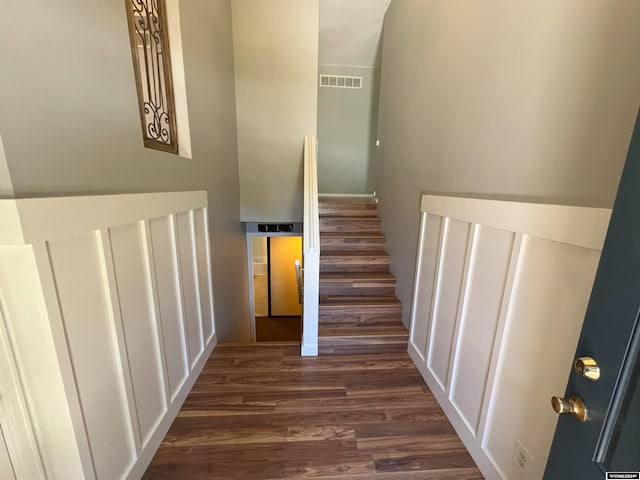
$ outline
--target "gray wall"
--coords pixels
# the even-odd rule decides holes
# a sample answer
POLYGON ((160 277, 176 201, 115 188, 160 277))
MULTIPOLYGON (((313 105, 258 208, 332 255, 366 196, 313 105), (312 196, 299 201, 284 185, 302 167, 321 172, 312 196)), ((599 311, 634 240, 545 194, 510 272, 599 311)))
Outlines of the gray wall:
POLYGON ((318 94, 318 171, 319 193, 353 193, 358 194, 374 192, 374 166, 372 160, 375 155, 375 144, 377 132, 377 115, 379 92, 379 80, 380 72, 378 68, 364 67, 332 66, 319 65, 319 74, 363 76, 362 89, 319 87, 318 94))
POLYGON ((143 148, 124 3, 120 1, 51 0, 44 2, 26 2, 18 0, 2 0, 0 7, 0 124, 8 165, 16 196, 26 196, 191 190, 207 190, 209 197, 215 309, 219 340, 249 340, 249 322, 245 243, 239 220, 239 199, 230 0, 180 1, 186 83, 193 159, 188 159, 143 148))
POLYGON ((304 135, 317 133, 317 80, 318 30, 318 0, 232 0, 239 167, 241 191, 241 219, 248 222, 261 221, 296 222, 302 220, 303 194, 303 177, 302 160, 304 135))
POLYGON ((391 0, 320 0, 319 33, 319 73, 338 75, 363 76, 363 90, 320 87, 318 93, 318 173, 319 189, 321 193, 371 194, 375 189, 375 146, 377 127, 377 112, 379 91, 381 40, 384 14, 391 0))
POLYGON ((485 0, 474 2, 443 0, 394 0, 387 13, 384 30, 379 129, 380 139, 378 185, 384 229, 392 259, 392 270, 398 277, 397 293, 405 307, 405 323, 409 315, 419 223, 419 201, 421 192, 439 192, 526 197, 537 201, 611 207, 615 194, 640 99, 640 57, 636 51, 640 38, 640 3, 623 0, 583 0, 579 2, 558 2, 485 0))
POLYGON ((13 187, 9 172, 1 136, 0 137, 0 198, 11 198, 14 194, 13 187))

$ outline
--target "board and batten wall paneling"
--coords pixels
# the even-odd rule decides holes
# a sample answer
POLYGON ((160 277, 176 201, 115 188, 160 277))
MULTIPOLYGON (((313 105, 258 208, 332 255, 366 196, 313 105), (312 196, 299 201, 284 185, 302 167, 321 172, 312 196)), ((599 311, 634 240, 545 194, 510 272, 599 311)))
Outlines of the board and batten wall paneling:
POLYGON ((550 396, 563 393, 582 323, 611 210, 603 209, 424 195, 422 201, 421 227, 415 278, 409 353, 487 479, 534 480, 542 477, 557 419, 549 404, 550 396), (530 456, 523 470, 513 459, 516 445, 530 456))
POLYGON ((13 353, 9 363, 19 374, 25 400, 2 396, 1 415, 7 405, 28 411, 33 428, 33 449, 40 454, 44 474, 33 478, 136 480, 141 477, 217 341, 212 305, 207 199, 206 192, 175 192, 168 193, 0 200, 0 212, 6 228, 0 229, 0 339, 13 353))

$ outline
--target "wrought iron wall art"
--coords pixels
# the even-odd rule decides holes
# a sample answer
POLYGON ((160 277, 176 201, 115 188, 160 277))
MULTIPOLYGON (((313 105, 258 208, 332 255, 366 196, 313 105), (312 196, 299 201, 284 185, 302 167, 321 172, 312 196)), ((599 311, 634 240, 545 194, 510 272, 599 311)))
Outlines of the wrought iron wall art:
POLYGON ((129 31, 144 143, 146 147, 178 154, 175 113, 165 4, 164 0, 125 0, 127 11, 129 31))

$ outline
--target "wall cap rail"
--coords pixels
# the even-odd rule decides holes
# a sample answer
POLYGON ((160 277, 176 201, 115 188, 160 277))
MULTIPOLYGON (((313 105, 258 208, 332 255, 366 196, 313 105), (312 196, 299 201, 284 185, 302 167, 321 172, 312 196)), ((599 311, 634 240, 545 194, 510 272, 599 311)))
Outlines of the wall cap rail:
POLYGON ((116 226, 134 222, 144 218, 153 218, 207 206, 207 191, 186 191, 184 192, 167 192, 101 195, 7 199, 0 200, 0 245, 25 245, 54 240, 102 228, 105 225, 116 226))
POLYGON ((524 231, 533 236, 601 251, 603 245, 611 213, 610 209, 590 207, 562 205, 461 197, 426 194, 422 196, 421 211, 505 230, 520 232, 524 231))

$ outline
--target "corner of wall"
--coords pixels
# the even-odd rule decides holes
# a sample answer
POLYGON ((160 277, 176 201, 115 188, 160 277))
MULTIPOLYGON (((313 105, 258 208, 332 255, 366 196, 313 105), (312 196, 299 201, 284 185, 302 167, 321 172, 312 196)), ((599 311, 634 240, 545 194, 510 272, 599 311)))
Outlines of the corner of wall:
POLYGON ((10 198, 14 196, 14 192, 13 183, 12 183, 9 170, 3 143, 1 135, 0 136, 0 198, 10 198))

